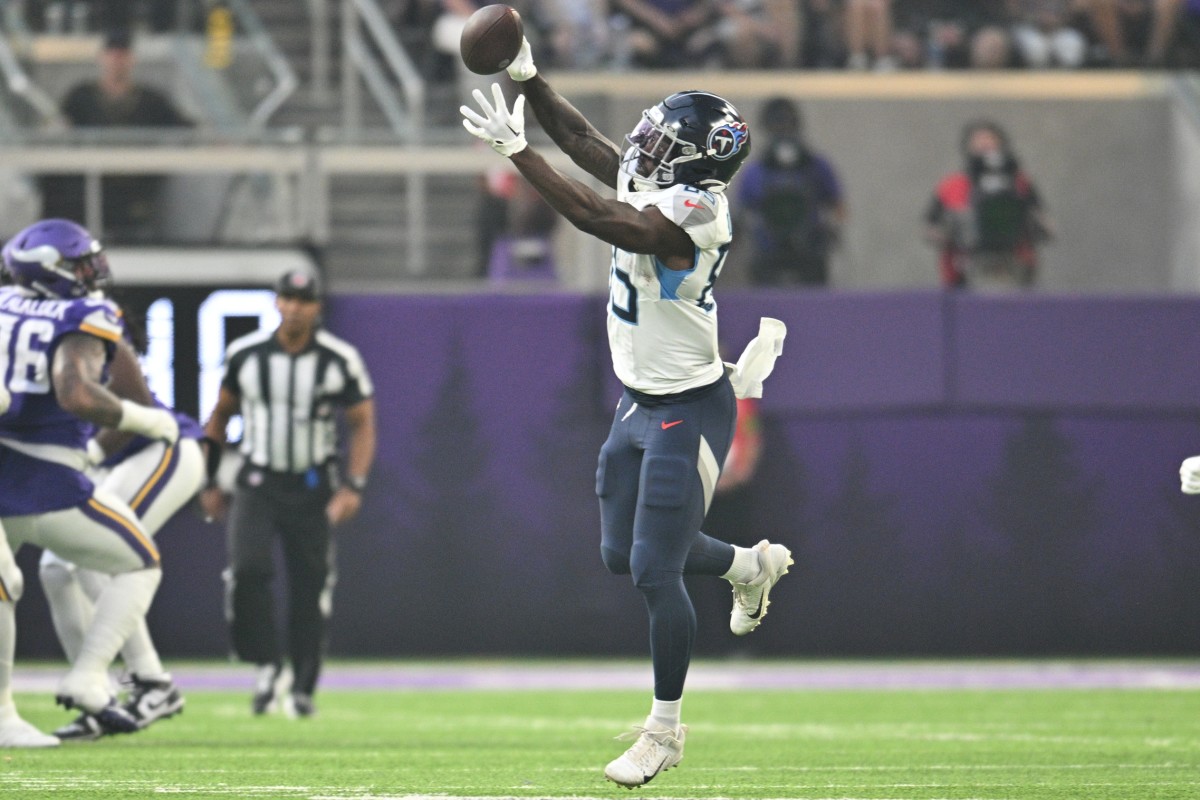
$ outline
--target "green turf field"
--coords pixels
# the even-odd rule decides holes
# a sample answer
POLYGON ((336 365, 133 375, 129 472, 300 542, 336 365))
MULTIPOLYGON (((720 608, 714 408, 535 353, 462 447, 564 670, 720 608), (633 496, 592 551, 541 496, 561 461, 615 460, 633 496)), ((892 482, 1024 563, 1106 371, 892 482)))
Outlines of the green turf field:
MULTIPOLYGON (((1107 690, 935 691, 867 691, 689 692, 683 710, 691 728, 684 763, 636 792, 649 798, 1073 798, 1139 800, 1150 798, 1200 798, 1200 691, 1107 690)), ((185 714, 139 734, 43 751, 0 751, 0 797, 27 800, 39 798, 387 798, 438 795, 448 797, 624 797, 625 791, 603 781, 602 766, 625 746, 611 738, 644 714, 647 703, 643 692, 392 692, 332 691, 321 694, 320 715, 313 720, 295 721, 279 716, 251 718, 245 693, 191 692, 185 714)), ((45 695, 22 695, 18 700, 26 718, 48 730, 69 717, 51 708, 45 695)))

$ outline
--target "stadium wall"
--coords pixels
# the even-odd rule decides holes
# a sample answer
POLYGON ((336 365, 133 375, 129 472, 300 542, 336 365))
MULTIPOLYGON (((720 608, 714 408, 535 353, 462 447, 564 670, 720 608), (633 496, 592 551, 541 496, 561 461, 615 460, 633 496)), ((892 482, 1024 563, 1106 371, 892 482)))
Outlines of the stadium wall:
MULTIPOLYGON (((722 330, 733 353, 753 334, 760 314, 786 320, 790 334, 762 404, 765 448, 757 479, 746 495, 716 508, 713 532, 748 545, 765 536, 792 545, 798 565, 778 591, 769 621, 751 637, 736 640, 725 628, 729 592, 719 580, 695 583, 700 652, 786 655, 943 654, 1194 654, 1200 650, 1200 500, 1178 493, 1177 463, 1200 450, 1200 299, 1172 297, 987 296, 937 293, 775 293, 727 290, 721 297, 722 330)), ((376 377, 382 439, 363 516, 338 535, 340 568, 331 649, 340 655, 518 654, 643 654, 646 614, 627 578, 607 575, 599 558, 593 465, 619 391, 608 363, 602 299, 595 296, 341 296, 330 300, 331 328, 360 346, 376 377)), ((165 654, 218 657, 227 651, 222 612, 223 531, 187 512, 160 534, 166 575, 150 621, 165 654)), ((55 655, 51 627, 35 579, 35 553, 20 556, 31 583, 21 610, 21 657, 55 655)))

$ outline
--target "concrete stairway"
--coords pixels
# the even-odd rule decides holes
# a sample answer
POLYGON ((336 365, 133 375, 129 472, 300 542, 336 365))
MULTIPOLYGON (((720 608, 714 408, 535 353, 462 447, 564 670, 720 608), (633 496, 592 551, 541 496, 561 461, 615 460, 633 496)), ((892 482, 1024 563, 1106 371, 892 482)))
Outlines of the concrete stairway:
MULTIPOLYGON (((407 229, 405 179, 401 176, 372 176, 334 177, 330 187, 330 237, 321 254, 334 288, 340 285, 363 289, 376 284, 382 289, 403 280, 418 282, 468 279, 476 273, 475 221, 479 194, 475 178, 468 176, 433 175, 428 178, 425 197, 429 262, 425 275, 413 275, 405 261, 411 234, 407 229)), ((340 88, 341 22, 337 2, 330 2, 330 35, 333 48, 328 79, 331 89, 329 101, 319 102, 312 97, 311 23, 308 4, 289 0, 250 0, 251 5, 300 79, 301 86, 270 122, 273 127, 297 126, 305 129, 308 141, 317 141, 321 129, 335 130, 341 125, 340 88)), ((432 112, 452 104, 457 107, 453 85, 430 83, 427 115, 435 125, 445 125, 449 115, 432 112)), ((432 65, 421 32, 410 28, 400 32, 402 41, 423 70, 432 65)), ((368 134, 386 130, 384 117, 365 93, 363 124, 368 134)))

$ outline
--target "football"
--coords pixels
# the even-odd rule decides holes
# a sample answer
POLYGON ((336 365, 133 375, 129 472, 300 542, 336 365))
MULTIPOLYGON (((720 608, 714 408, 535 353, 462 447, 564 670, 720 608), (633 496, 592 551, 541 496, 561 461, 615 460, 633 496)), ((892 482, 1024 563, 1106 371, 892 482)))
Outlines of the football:
POLYGON ((483 6, 469 17, 463 29, 460 40, 460 51, 462 59, 467 68, 476 74, 487 75, 498 73, 505 69, 519 52, 523 39, 523 27, 521 19, 516 10, 505 4, 483 6))

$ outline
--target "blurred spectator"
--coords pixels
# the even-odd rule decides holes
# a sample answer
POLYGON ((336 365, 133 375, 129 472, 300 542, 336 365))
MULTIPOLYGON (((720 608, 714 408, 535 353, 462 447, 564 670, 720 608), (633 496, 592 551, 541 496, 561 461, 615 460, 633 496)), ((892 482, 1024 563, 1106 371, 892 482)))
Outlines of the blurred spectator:
POLYGON ((760 116, 765 138, 761 156, 746 166, 738 183, 738 207, 747 217, 753 233, 754 250, 751 256, 751 274, 753 282, 760 285, 780 285, 793 284, 819 286, 828 283, 828 263, 830 252, 837 243, 845 212, 840 184, 831 163, 806 144, 799 106, 789 98, 777 97, 767 101, 760 116))
POLYGON ((980 0, 965 4, 957 0, 896 0, 894 14, 897 35, 893 36, 893 44, 902 66, 913 66, 922 63, 929 69, 999 68, 1009 66, 1011 51, 1005 29, 1009 20, 1007 0, 980 0), (913 38, 923 42, 924 58, 920 60, 913 51, 913 38))
POLYGON ((802 15, 797 0, 719 0, 717 5, 720 16, 714 30, 720 44, 723 66, 752 69, 799 67, 799 53, 801 41, 802 15))
POLYGON ((833 0, 803 0, 803 26, 801 62, 804 67, 823 69, 830 69, 840 66, 844 58, 844 40, 839 9, 833 0))
POLYGON ((547 40, 550 52, 545 60, 555 65, 575 69, 595 69, 606 61, 609 49, 608 4, 605 0, 537 0, 534 5, 535 15, 548 32, 547 40))
POLYGON ((1154 26, 1155 6, 1160 4, 1155 0, 1083 0, 1094 36, 1103 49, 1102 60, 1114 66, 1127 67, 1141 63, 1146 57, 1154 26))
POLYGON ((1008 35, 1002 27, 990 26, 978 31, 971 40, 970 53, 970 66, 975 69, 990 70, 1004 69, 1013 66, 1012 50, 1008 35))
POLYGON ((629 20, 628 30, 615 35, 623 37, 624 41, 614 41, 614 49, 619 53, 628 53, 632 66, 647 68, 696 68, 719 65, 718 37, 711 29, 720 16, 717 0, 613 0, 612 9, 629 20))
POLYGON ((1041 70, 1050 67, 1075 68, 1082 67, 1087 56, 1087 41, 1083 34, 1071 25, 1073 8, 1078 4, 1072 0, 1009 0, 1013 23, 1012 32, 1015 45, 1024 65, 1041 70))
POLYGON ((1049 237, 1050 230, 1037 190, 1028 175, 1022 171, 1004 130, 993 121, 979 120, 964 126, 960 147, 965 164, 963 170, 944 177, 938 185, 926 215, 926 239, 939 249, 939 264, 943 286, 949 287, 1004 288, 1028 287, 1034 283, 1037 261, 1036 245, 1049 237))
MULTIPOLYGON (((70 90, 62 104, 62 112, 68 123, 76 128, 152 128, 189 127, 192 123, 178 111, 171 101, 161 92, 135 82, 132 75, 135 63, 130 32, 123 30, 108 33, 98 58, 99 70, 98 80, 81 83, 70 90)), ((102 178, 103 228, 105 241, 143 241, 155 238, 158 201, 165 178, 159 175, 129 175, 102 178)), ((46 176, 43 180, 44 217, 60 217, 83 222, 84 217, 82 179, 75 176, 46 176)))
POLYGON ((484 175, 478 225, 481 272, 494 282, 529 280, 552 281, 557 278, 553 252, 553 233, 559 217, 537 191, 520 175, 504 167, 496 167, 484 175))
POLYGON ((852 70, 865 70, 871 68, 881 71, 895 70, 895 61, 891 55, 892 29, 892 0, 845 0, 845 30, 848 68, 852 70))
POLYGON ((1169 65, 1172 45, 1177 44, 1177 36, 1181 23, 1190 49, 1189 58, 1184 61, 1185 65, 1196 66, 1200 61, 1197 57, 1197 45, 1200 38, 1200 0, 1155 0, 1154 21, 1146 59, 1147 66, 1160 67, 1169 65))

